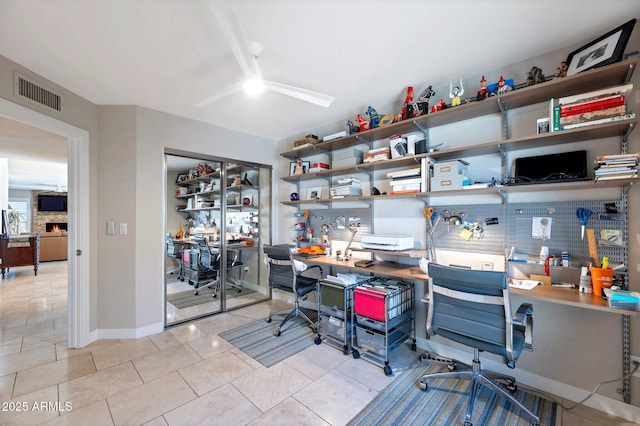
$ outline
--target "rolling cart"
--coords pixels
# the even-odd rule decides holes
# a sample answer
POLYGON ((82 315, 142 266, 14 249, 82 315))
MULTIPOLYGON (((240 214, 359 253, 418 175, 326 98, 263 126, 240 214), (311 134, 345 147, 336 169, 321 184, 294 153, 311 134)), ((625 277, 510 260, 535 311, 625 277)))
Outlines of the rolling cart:
POLYGON ((316 345, 324 342, 341 350, 345 356, 350 353, 353 333, 352 308, 353 306, 353 289, 359 284, 366 281, 369 277, 361 277, 360 281, 351 284, 325 279, 318 282, 318 334, 315 340, 316 345))
POLYGON ((391 376, 393 372, 389 362, 389 353, 408 339, 412 339, 411 350, 416 350, 414 311, 414 284, 405 282, 377 278, 368 282, 357 285, 354 289, 354 307, 352 315, 355 332, 352 338, 352 356, 356 359, 362 357, 366 360, 382 367, 385 375, 391 376))

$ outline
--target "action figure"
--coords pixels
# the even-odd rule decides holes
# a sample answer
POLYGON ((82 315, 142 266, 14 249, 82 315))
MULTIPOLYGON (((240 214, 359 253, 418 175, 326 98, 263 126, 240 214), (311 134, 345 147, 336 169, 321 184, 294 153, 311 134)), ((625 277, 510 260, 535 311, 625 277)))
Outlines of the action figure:
POLYGON ((476 100, 479 101, 486 99, 489 95, 489 91, 486 87, 486 80, 484 75, 483 75, 481 80, 480 81, 480 90, 478 90, 476 100))
POLYGON ((457 106, 461 104, 461 100, 460 98, 464 93, 463 84, 462 86, 462 81, 460 78, 459 82, 460 82, 459 86, 452 87, 452 82, 450 82, 450 92, 449 97, 452 99, 451 106, 457 106))
POLYGON ((364 117, 363 118, 361 114, 358 114, 356 118, 356 122, 358 123, 359 127, 359 131, 362 132, 370 129, 369 124, 364 117))
POLYGON ((359 127, 356 125, 350 120, 348 120, 347 123, 346 123, 349 129, 349 133, 350 135, 358 132, 359 131, 359 127))
POLYGON ((434 105, 431 109, 431 113, 443 110, 447 108, 447 105, 445 101, 441 98, 438 103, 434 105))
POLYGON ((542 69, 534 65, 528 73, 527 82, 527 86, 536 85, 534 84, 542 83, 546 80, 542 72, 542 69))
POLYGON ((366 112, 366 113, 370 118, 369 125, 370 129, 374 129, 378 127, 381 117, 376 111, 373 107, 369 106, 366 112))
POLYGON ((413 108, 412 104, 414 97, 413 87, 408 85, 404 103, 404 105, 401 111, 402 120, 410 118, 413 116, 413 108))
POLYGON ((427 114, 429 111, 429 102, 431 96, 435 95, 435 91, 433 90, 431 85, 430 85, 422 91, 418 97, 418 100, 411 105, 412 112, 411 116, 416 117, 427 114))
POLYGON ((562 61, 560 67, 557 68, 558 72, 554 78, 562 78, 567 76, 567 72, 568 68, 566 61, 562 61))
POLYGON ((498 87, 496 93, 498 95, 506 93, 512 90, 512 87, 506 84, 505 80, 504 80, 503 76, 501 76, 498 83, 498 87))

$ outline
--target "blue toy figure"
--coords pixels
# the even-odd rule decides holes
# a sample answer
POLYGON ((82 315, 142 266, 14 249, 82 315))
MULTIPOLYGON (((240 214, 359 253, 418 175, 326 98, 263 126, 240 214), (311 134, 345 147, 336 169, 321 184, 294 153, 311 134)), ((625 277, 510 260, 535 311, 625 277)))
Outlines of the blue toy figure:
POLYGON ((372 129, 376 128, 379 126, 379 122, 381 117, 376 111, 373 107, 369 106, 366 112, 366 113, 370 118, 369 126, 371 130, 372 129))
POLYGON ((347 123, 346 123, 349 129, 349 133, 350 135, 358 132, 359 131, 359 127, 354 124, 351 120, 348 120, 347 123))

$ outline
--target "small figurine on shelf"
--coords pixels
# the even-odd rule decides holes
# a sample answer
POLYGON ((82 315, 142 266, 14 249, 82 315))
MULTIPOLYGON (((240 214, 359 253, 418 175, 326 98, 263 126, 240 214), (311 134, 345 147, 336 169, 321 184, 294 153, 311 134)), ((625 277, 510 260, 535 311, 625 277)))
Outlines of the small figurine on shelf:
POLYGON ((350 135, 358 132, 359 131, 359 127, 356 125, 350 120, 348 120, 347 123, 346 123, 349 129, 349 133, 350 135))
POLYGON ((554 78, 562 78, 567 76, 567 72, 568 68, 566 61, 562 61, 560 65, 561 66, 557 68, 558 72, 555 76, 554 78))
POLYGON ((476 100, 479 101, 486 99, 489 95, 489 91, 486 86, 486 80, 484 75, 483 75, 481 80, 480 81, 480 88, 477 93, 476 100))
POLYGON ((461 78, 459 81, 460 85, 453 87, 452 82, 450 82, 450 92, 449 96, 451 100, 452 98, 451 106, 457 106, 461 104, 461 100, 460 98, 464 93, 463 84, 461 78))
POLYGON ((498 84, 496 94, 500 95, 508 92, 512 90, 513 90, 512 87, 507 84, 506 83, 505 79, 501 76, 498 82, 498 84))
POLYGON ((374 129, 378 127, 381 117, 373 107, 369 106, 366 112, 366 113, 370 118, 369 125, 370 129, 374 129))
POLYGON ((294 169, 293 175, 296 176, 306 173, 305 167, 303 162, 301 159, 297 159, 294 169))
POLYGON ((438 103, 434 105, 431 109, 431 113, 432 113, 443 110, 447 108, 446 102, 441 98, 438 103))
POLYGON ((542 83, 546 80, 542 72, 542 69, 536 66, 533 66, 530 70, 527 75, 527 86, 536 85, 534 84, 542 83))
POLYGON ((431 85, 430 85, 422 91, 419 95, 417 101, 412 104, 412 112, 411 117, 417 117, 422 115, 426 115, 429 111, 429 103, 431 96, 435 95, 435 91, 433 90, 431 85))
POLYGON ((241 173, 237 173, 234 180, 232 185, 234 186, 238 186, 242 184, 242 178, 241 173))
POLYGON ((408 86, 405 98, 403 105, 404 105, 401 111, 402 120, 413 117, 413 108, 412 104, 414 97, 414 92, 412 86, 408 86))
POLYGON ((359 132, 363 132, 364 131, 369 130, 369 124, 364 117, 360 114, 358 114, 356 118, 356 122, 358 123, 359 127, 359 132))

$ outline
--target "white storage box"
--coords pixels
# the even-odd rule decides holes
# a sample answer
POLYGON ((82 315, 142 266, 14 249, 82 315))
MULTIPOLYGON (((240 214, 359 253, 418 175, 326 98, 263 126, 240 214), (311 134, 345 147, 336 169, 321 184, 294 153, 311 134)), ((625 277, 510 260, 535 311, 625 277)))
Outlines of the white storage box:
POLYGON ((364 154, 363 152, 357 149, 349 148, 345 149, 343 149, 332 152, 332 156, 331 157, 333 161, 340 160, 353 157, 358 157, 362 158, 364 154))
POLYGON ((353 166, 360 164, 362 164, 363 160, 363 156, 356 157, 355 155, 354 157, 350 157, 337 160, 332 160, 332 168, 337 168, 353 166))
POLYGON ((380 235, 372 235, 361 235, 361 246, 364 248, 385 250, 396 251, 414 249, 414 236, 402 236, 380 235))
POLYGON ((469 163, 463 160, 451 160, 453 161, 436 162, 433 167, 433 176, 436 177, 458 175, 467 175, 467 167, 469 163))
POLYGON ((433 177, 431 180, 430 191, 440 191, 455 190, 459 190, 463 188, 463 183, 466 179, 466 177, 462 175, 449 175, 451 176, 437 177, 433 177))

